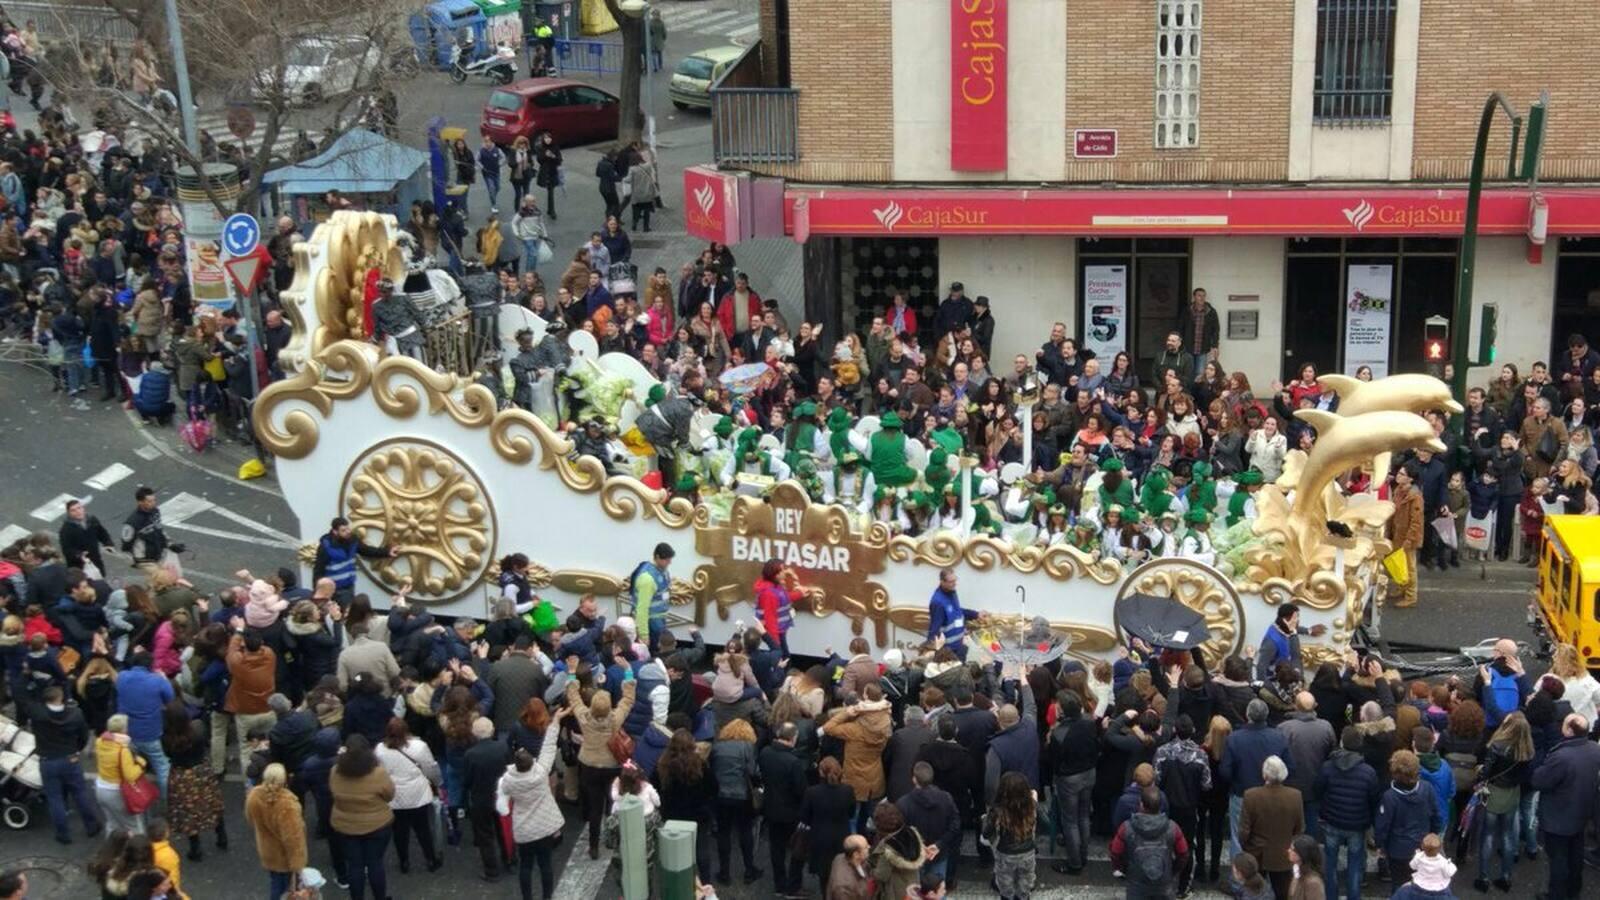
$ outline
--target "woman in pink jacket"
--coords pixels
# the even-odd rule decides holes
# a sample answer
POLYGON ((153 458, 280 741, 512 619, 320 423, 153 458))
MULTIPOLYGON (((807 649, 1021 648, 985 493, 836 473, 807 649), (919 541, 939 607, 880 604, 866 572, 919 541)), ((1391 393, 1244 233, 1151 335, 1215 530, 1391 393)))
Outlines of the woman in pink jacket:
POLYGON ((155 669, 169 677, 176 677, 182 668, 182 653, 189 644, 193 634, 193 628, 188 613, 179 611, 174 613, 156 629, 153 640, 153 652, 155 669))

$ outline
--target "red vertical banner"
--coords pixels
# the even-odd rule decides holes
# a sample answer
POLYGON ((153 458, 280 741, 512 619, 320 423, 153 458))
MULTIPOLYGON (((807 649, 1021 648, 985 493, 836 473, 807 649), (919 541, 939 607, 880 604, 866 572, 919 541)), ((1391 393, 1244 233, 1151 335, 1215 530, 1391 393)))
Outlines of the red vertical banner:
POLYGON ((1007 161, 1007 0, 951 0, 951 168, 960 171, 1005 171, 1007 161))

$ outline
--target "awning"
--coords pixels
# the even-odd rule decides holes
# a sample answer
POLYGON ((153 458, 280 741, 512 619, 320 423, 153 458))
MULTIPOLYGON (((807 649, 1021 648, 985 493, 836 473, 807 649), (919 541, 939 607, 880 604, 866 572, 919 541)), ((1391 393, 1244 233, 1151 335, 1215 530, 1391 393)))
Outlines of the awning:
MULTIPOLYGON (((790 187, 784 193, 784 232, 802 241, 809 235, 864 236, 1035 235, 1089 236, 1232 235, 1364 237, 1385 236, 1460 236, 1464 231, 1466 191, 1458 189, 1356 188, 1329 190, 1282 188, 1241 189, 997 190, 917 188, 839 189, 790 187)), ((1600 188, 1550 188, 1536 192, 1548 206, 1548 235, 1600 235, 1600 188)), ((1479 233, 1485 235, 1522 235, 1528 233, 1532 192, 1525 189, 1484 190, 1480 204, 1479 233)), ((701 207, 724 205, 712 194, 701 207)))

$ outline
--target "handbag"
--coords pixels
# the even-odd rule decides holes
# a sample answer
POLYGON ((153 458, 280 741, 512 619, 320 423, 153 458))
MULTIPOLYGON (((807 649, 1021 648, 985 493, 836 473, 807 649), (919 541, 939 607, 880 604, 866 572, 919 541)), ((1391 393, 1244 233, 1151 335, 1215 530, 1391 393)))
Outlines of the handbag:
POLYGON ((607 739, 607 748, 618 765, 628 762, 632 758, 635 748, 634 739, 620 728, 607 739))
POLYGON ((1551 464, 1555 461, 1560 449, 1559 442, 1555 435, 1553 426, 1546 426, 1534 449, 1534 453, 1539 460, 1547 464, 1551 464))
POLYGON ((304 886, 301 881, 300 873, 298 871, 291 874, 290 885, 282 896, 282 900, 314 900, 318 895, 314 889, 304 886))
POLYGON ((204 363, 203 367, 206 374, 215 382, 225 382, 227 377, 224 366, 220 357, 213 356, 204 363))
POLYGON ((749 779, 749 790, 750 806, 753 811, 758 813, 763 810, 765 799, 765 791, 762 785, 755 783, 753 779, 749 779))
POLYGON ((146 775, 142 775, 133 782, 121 782, 120 787, 128 814, 136 816, 145 812, 155 803, 159 796, 159 790, 155 783, 146 775))
POLYGON ((809 825, 804 823, 799 823, 789 837, 788 846, 788 851, 791 856, 800 859, 809 858, 811 849, 811 829, 809 825))

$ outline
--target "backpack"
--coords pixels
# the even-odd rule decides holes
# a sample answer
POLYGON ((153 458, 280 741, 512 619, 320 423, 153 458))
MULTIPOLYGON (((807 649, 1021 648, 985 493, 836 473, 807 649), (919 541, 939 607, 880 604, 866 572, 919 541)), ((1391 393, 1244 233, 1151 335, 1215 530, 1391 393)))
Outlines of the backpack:
POLYGON ((1160 888, 1170 884, 1173 876, 1173 862, 1174 824, 1168 820, 1160 836, 1154 838, 1146 837, 1137 832, 1130 819, 1125 825, 1126 839, 1129 846, 1125 861, 1126 876, 1129 884, 1160 888))
POLYGON ((1502 673, 1496 668, 1491 667, 1487 698, 1487 724, 1489 728, 1497 727, 1509 713, 1516 711, 1519 707, 1521 697, 1517 676, 1502 673))

